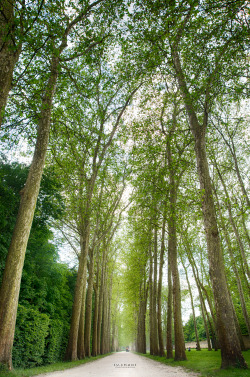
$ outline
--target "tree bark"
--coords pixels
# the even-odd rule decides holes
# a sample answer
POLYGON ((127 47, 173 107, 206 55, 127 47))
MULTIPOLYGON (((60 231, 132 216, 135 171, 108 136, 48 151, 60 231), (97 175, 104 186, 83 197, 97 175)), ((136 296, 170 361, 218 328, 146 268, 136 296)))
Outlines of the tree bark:
MULTIPOLYGON (((212 335, 213 345, 216 352, 218 349, 217 331, 214 329, 214 325, 216 328, 216 319, 213 311, 213 307, 209 296, 207 291, 204 286, 200 280, 198 272, 198 269, 191 251, 190 246, 189 247, 187 240, 185 244, 188 259, 192 268, 193 274, 199 292, 200 302, 201 300, 201 296, 203 301, 202 291, 203 291, 206 297, 210 310, 213 321, 213 326, 208 316, 208 318, 210 327, 212 335)), ((206 306, 205 309, 206 311, 206 306)))
POLYGON ((98 352, 98 327, 99 307, 99 264, 100 266, 99 259, 99 255, 97 259, 96 276, 96 284, 94 284, 95 300, 95 304, 93 324, 93 328, 92 347, 92 356, 97 356, 98 352))
POLYGON ((97 353, 98 355, 101 354, 101 350, 102 332, 103 312, 104 291, 105 273, 105 267, 106 261, 105 263, 106 257, 106 249, 104 248, 102 256, 101 276, 100 286, 99 295, 99 300, 98 317, 97 336, 97 353))
POLYGON ((162 307, 161 302, 162 288, 163 268, 164 263, 165 243, 165 234, 166 228, 165 230, 166 224, 166 220, 164 216, 162 227, 161 247, 160 254, 159 274, 158 287, 158 301, 157 305, 158 325, 158 330, 159 350, 159 356, 163 356, 165 355, 164 350, 163 338, 162 327, 162 318, 161 313, 162 307))
POLYGON ((7 101, 11 86, 13 75, 14 68, 19 58, 21 51, 21 43, 16 45, 17 42, 14 34, 15 26, 14 11, 14 7, 17 1, 11 0, 1 0, 0 7, 0 128, 1 126, 7 101))
POLYGON ((85 318, 86 298, 86 293, 87 273, 87 265, 85 265, 84 268, 83 284, 82 291, 82 299, 80 315, 79 320, 79 324, 77 342, 77 357, 80 361, 81 360, 85 358, 85 318))
POLYGON ((33 158, 25 185, 21 192, 21 199, 16 222, 5 266, 0 293, 0 362, 7 365, 10 370, 12 367, 12 350, 14 335, 20 285, 25 255, 27 245, 31 228, 42 176, 45 162, 50 130, 52 103, 58 75, 58 57, 52 57, 51 71, 42 102, 38 127, 36 144, 33 158))
POLYGON ((208 327, 206 317, 206 312, 204 299, 202 295, 202 293, 200 287, 199 288, 199 295, 200 299, 201 311, 203 319, 206 335, 208 347, 208 351, 212 351, 210 339, 210 336, 208 327))
POLYGON ((171 251, 168 244, 168 289, 167 310, 167 328, 166 341, 167 359, 173 358, 173 351, 172 332, 172 303, 173 299, 172 286, 172 266, 171 255, 171 251))
POLYGON ((169 170, 170 188, 169 196, 170 210, 168 221, 168 246, 169 252, 171 256, 172 276, 173 292, 173 306, 174 322, 175 344, 175 361, 187 360, 185 349, 185 345, 183 329, 181 311, 181 295, 179 275, 177 259, 177 243, 176 220, 176 205, 177 195, 176 188, 175 175, 172 157, 171 148, 170 142, 169 141, 167 150, 167 154, 169 170))
POLYGON ((140 353, 146 354, 146 320, 147 300, 147 296, 148 286, 146 289, 146 286, 145 277, 144 280, 141 285, 140 290, 139 315, 138 313, 137 331, 136 350, 136 351, 140 353))
POLYGON ((241 256, 244 263, 243 264, 243 271, 245 268, 249 281, 250 279, 250 272, 247 261, 245 249, 238 230, 233 217, 232 210, 231 202, 229 196, 224 180, 220 171, 216 163, 216 168, 226 196, 226 203, 228 211, 229 217, 229 219, 236 237, 241 253, 241 256))
MULTIPOLYGON (((213 289, 217 319, 217 329, 221 350, 221 354, 222 360, 221 367, 226 368, 230 366, 235 366, 243 368, 248 367, 242 354, 234 322, 233 314, 228 291, 222 253, 216 218, 211 181, 210 177, 205 144, 205 134, 206 130, 205 125, 200 125, 195 111, 192 104, 192 98, 187 87, 184 75, 182 69, 179 56, 177 49, 173 46, 172 49, 172 55, 174 67, 177 77, 179 86, 184 100, 186 110, 189 117, 189 123, 195 142, 195 148, 197 168, 200 184, 200 188, 202 196, 202 209, 207 243, 210 275, 213 289)), ((205 108, 204 119, 207 120, 207 108, 205 108)))
POLYGON ((237 286, 239 294, 241 305, 242 310, 246 326, 248 331, 249 336, 250 338, 250 321, 246 305, 243 289, 237 266, 233 252, 231 244, 230 239, 221 210, 218 200, 216 192, 215 191, 215 195, 217 199, 217 203, 219 215, 220 217, 221 227, 224 233, 225 238, 230 258, 231 263, 236 281, 237 286))
POLYGON ((158 345, 159 344, 158 337, 158 331, 157 310, 157 290, 158 270, 158 256, 157 235, 157 227, 155 224, 154 235, 154 247, 153 260, 154 258, 153 267, 153 271, 154 269, 153 276, 153 314, 154 330, 155 334, 154 335, 154 354, 157 355, 159 354, 159 350, 158 345))
POLYGON ((103 307, 102 322, 101 340, 101 344, 100 353, 102 354, 106 354, 107 352, 107 348, 108 328, 108 296, 107 277, 107 268, 106 257, 105 259, 104 270, 103 289, 103 302, 102 309, 103 307))
POLYGON ((217 129, 224 141, 228 147, 233 158, 235 169, 238 179, 240 186, 242 191, 243 197, 246 201, 247 207, 250 208, 250 202, 247 191, 244 184, 243 179, 242 179, 239 167, 238 162, 235 145, 233 140, 233 136, 231 135, 230 131, 226 126, 227 130, 227 133, 230 140, 230 141, 227 140, 223 132, 223 131, 218 128, 217 129), (231 140, 231 144, 230 142, 231 140))
POLYGON ((91 338, 91 333, 92 313, 92 301, 93 293, 94 273, 94 252, 93 247, 90 251, 89 260, 89 270, 88 285, 86 301, 86 305, 85 326, 85 340, 84 338, 85 346, 85 355, 88 357, 92 356, 91 355, 91 342, 90 344, 91 338))
MULTIPOLYGON (((85 211, 86 217, 83 224, 81 231, 80 241, 81 247, 81 251, 79 259, 79 264, 76 283, 74 295, 74 299, 72 311, 70 331, 68 343, 65 356, 65 360, 69 360, 73 361, 78 359, 78 353, 80 357, 84 357, 83 352, 84 351, 78 352, 78 343, 84 345, 83 340, 78 342, 80 319, 83 304, 83 302, 85 306, 85 300, 87 273, 87 260, 89 248, 90 221, 87 215, 88 214, 88 210, 85 211)), ((84 331, 84 327, 81 327, 81 331, 84 331)), ((84 321, 84 315, 82 319, 84 321)), ((90 203, 88 201, 88 206, 90 203)))
POLYGON ((153 260, 152 243, 150 243, 149 248, 149 264, 150 262, 149 271, 149 293, 150 305, 149 309, 150 327, 150 354, 153 355, 157 355, 158 351, 157 331, 155 319, 156 319, 155 313, 155 309, 156 309, 154 305, 155 300, 154 299, 154 291, 153 270, 153 260))

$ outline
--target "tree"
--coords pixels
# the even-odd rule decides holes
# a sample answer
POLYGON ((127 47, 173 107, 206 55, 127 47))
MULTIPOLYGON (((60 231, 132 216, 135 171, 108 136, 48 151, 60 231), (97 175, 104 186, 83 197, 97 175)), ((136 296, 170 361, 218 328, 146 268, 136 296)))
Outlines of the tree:
MULTIPOLYGON (((29 174, 24 187, 21 193, 21 199, 15 227, 12 238, 6 262, 4 274, 0 292, 0 317, 1 321, 0 332, 1 344, 0 362, 5 363, 11 370, 12 366, 11 353, 14 335, 17 308, 21 277, 27 244, 31 227, 45 161, 50 131, 52 104, 57 82, 61 56, 67 46, 67 42, 69 35, 80 22, 87 19, 92 11, 102 0, 97 1, 77 11, 70 22, 66 21, 64 29, 60 29, 60 33, 58 37, 57 45, 53 45, 51 53, 51 61, 48 80, 44 89, 44 95, 42 99, 38 121, 37 139, 33 159, 29 170, 29 174)), ((88 49, 92 46, 91 42, 87 41, 88 49)))
POLYGON ((214 204, 206 150, 206 132, 209 122, 209 116, 213 103, 212 98, 226 88, 218 78, 223 69, 232 78, 232 65, 237 71, 242 69, 241 63, 236 64, 235 58, 231 65, 230 56, 237 56, 237 62, 244 57, 240 41, 244 44, 246 27, 240 19, 239 12, 243 9, 244 1, 237 1, 231 9, 227 9, 227 2, 222 1, 218 7, 212 7, 209 1, 203 4, 198 1, 192 1, 189 5, 172 3, 167 6, 152 7, 149 2, 142 7, 148 18, 142 18, 142 23, 148 27, 143 34, 145 40, 149 42, 146 48, 152 45, 153 51, 157 54, 157 58, 152 58, 152 64, 159 64, 159 60, 164 63, 172 62, 166 67, 171 69, 178 81, 179 88, 182 95, 189 121, 190 129, 194 139, 198 175, 200 182, 200 189, 202 193, 202 206, 207 242, 209 263, 216 308, 218 333, 222 351, 222 369, 232 365, 239 365, 245 369, 246 364, 241 352, 236 330, 232 323, 234 323, 232 307, 228 292, 214 204), (208 41, 213 40, 213 48, 209 47, 208 41), (197 62, 197 56, 202 56, 201 60, 197 62), (162 21, 158 29, 159 17, 162 21), (193 77, 194 71, 196 72, 194 84, 193 77), (203 18, 207 21, 200 25, 203 18), (173 34, 169 30, 174 30, 173 34), (230 328, 230 332, 226 329, 230 328))

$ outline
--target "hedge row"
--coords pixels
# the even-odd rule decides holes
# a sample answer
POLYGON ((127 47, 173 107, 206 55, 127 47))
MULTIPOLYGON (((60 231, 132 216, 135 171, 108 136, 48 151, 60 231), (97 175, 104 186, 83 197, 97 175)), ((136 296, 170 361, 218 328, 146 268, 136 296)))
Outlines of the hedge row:
POLYGON ((68 324, 65 325, 60 319, 52 319, 46 314, 40 312, 35 308, 28 308, 19 304, 13 350, 13 361, 14 367, 19 367, 28 368, 46 364, 53 363, 62 359, 64 354, 67 340, 68 328, 68 324))

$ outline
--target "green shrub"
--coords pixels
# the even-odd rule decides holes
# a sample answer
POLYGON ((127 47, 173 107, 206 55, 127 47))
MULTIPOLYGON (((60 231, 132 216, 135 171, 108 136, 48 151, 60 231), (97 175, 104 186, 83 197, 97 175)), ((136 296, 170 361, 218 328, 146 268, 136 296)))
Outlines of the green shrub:
POLYGON ((32 367, 43 364, 43 359, 45 348, 45 340, 48 334, 49 322, 49 318, 46 314, 40 313, 37 309, 33 308, 26 308, 25 306, 19 305, 18 309, 15 336, 13 350, 13 361, 14 367, 32 367))
POLYGON ((44 363, 47 364, 55 363, 56 362, 62 360, 65 350, 65 340, 67 331, 63 322, 58 319, 54 319, 50 321, 49 332, 48 336, 46 340, 46 349, 44 359, 44 363))

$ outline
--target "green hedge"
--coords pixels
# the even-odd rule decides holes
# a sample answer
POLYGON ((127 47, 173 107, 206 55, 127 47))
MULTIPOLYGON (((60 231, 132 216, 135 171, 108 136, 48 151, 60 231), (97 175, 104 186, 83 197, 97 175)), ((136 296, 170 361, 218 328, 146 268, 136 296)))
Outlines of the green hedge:
POLYGON ((48 334, 49 326, 49 318, 46 314, 40 313, 37 309, 33 308, 26 308, 25 306, 19 305, 18 309, 16 326, 14 343, 13 350, 13 361, 14 367, 32 367, 37 366, 43 364, 43 360, 45 349, 45 340, 48 334))
POLYGON ((49 330, 49 334, 46 340, 46 349, 44 359, 44 363, 47 364, 54 363, 58 361, 62 360, 65 352, 66 344, 66 337, 68 330, 63 322, 58 319, 54 319, 50 321, 49 330))

